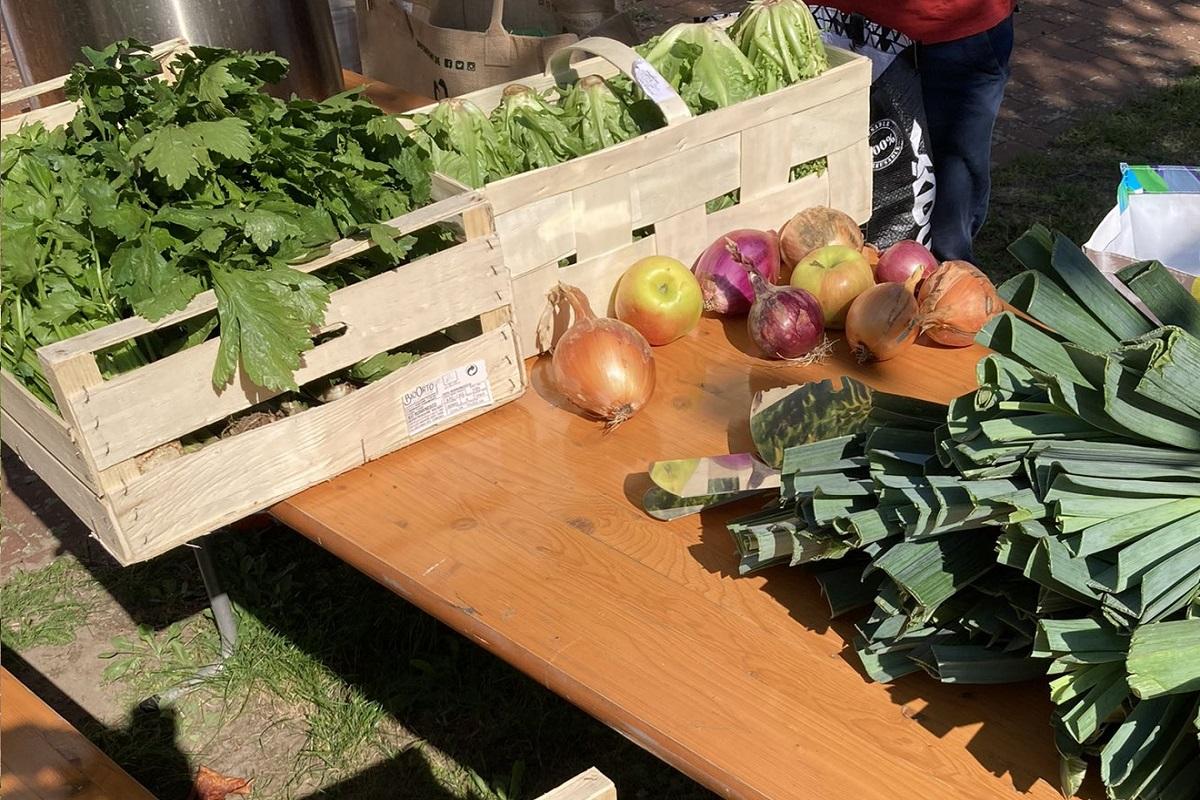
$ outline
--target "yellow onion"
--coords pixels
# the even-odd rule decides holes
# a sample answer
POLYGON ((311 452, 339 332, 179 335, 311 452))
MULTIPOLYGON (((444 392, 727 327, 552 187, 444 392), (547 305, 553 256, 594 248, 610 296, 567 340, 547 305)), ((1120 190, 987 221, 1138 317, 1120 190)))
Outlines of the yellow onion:
POLYGON ((968 261, 945 261, 935 272, 922 283, 918 297, 920 307, 922 331, 934 341, 945 346, 964 347, 972 344, 979 331, 995 316, 1004 310, 1004 304, 990 280, 968 261))
POLYGON ((557 343, 552 356, 552 374, 557 388, 572 402, 586 412, 604 421, 606 429, 614 428, 631 417, 647 403, 653 394, 655 379, 655 364, 649 343, 634 327, 615 319, 596 317, 582 290, 560 283, 549 295, 555 305, 569 304, 574 314, 574 321, 557 343))
POLYGON ((784 225, 779 234, 783 270, 779 282, 786 283, 790 278, 792 269, 810 253, 819 248, 834 244, 846 245, 857 250, 862 248, 864 240, 858 225, 853 219, 843 212, 823 206, 816 206, 800 212, 784 225))
POLYGON ((909 285, 889 282, 875 285, 858 296, 851 304, 845 320, 845 332, 848 344, 859 362, 884 361, 893 358, 914 344, 919 334, 920 320, 917 301, 909 285))

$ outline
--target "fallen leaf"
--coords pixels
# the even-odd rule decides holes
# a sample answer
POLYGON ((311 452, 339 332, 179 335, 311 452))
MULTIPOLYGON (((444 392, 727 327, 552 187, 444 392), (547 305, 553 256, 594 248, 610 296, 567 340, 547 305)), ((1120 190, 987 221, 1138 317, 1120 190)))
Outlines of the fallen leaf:
POLYGON ((212 770, 205 766, 200 766, 196 775, 192 791, 189 796, 189 800, 226 800, 228 795, 249 796, 251 791, 251 780, 243 778, 226 776, 212 770))

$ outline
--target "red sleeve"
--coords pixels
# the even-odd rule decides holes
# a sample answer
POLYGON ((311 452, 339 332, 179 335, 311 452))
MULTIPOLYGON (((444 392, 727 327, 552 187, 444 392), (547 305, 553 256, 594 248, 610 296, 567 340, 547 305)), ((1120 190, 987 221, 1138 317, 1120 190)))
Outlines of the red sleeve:
POLYGON ((990 29, 1012 14, 1017 0, 822 0, 819 4, 854 13, 860 13, 872 21, 901 32, 916 41, 929 44, 968 37, 990 29))

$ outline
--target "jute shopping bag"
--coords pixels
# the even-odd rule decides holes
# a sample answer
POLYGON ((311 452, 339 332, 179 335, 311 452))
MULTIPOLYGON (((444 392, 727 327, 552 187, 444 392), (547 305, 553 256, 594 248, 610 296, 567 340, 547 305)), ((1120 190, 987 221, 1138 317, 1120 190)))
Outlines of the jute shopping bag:
POLYGON ((418 94, 441 98, 459 95, 540 72, 549 54, 578 39, 574 34, 566 33, 549 0, 365 0, 358 0, 359 35, 364 74, 418 94))

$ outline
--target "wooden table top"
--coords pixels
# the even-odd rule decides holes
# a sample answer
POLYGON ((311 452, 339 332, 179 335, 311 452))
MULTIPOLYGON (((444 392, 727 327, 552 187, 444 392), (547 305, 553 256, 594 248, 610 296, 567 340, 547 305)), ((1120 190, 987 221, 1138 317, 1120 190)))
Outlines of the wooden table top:
POLYGON ((392 113, 399 113, 435 102, 432 98, 406 91, 393 85, 370 78, 351 70, 342 69, 345 89, 364 87, 364 94, 381 108, 392 113))
POLYGON ((742 322, 704 321, 690 337, 655 351, 659 376, 655 396, 643 411, 610 435, 576 413, 548 385, 545 359, 532 364, 532 387, 522 399, 293 497, 272 510, 279 519, 715 791, 729 797, 882 800, 1013 797, 1055 798, 1057 774, 1046 685, 954 688, 914 675, 888 687, 867 682, 848 647, 849 623, 830 623, 814 579, 797 570, 779 566, 752 577, 737 577, 735 547, 722 525, 746 505, 665 523, 652 520, 639 509, 648 461, 749 450, 748 407, 754 391, 848 373, 878 388, 944 401, 973 387, 973 365, 983 351, 916 348, 907 356, 881 365, 858 367, 841 352, 823 367, 782 366, 753 357, 742 322))
POLYGON ((24 800, 75 798, 82 800, 155 800, 152 795, 5 669, 0 669, 0 797, 24 800))

